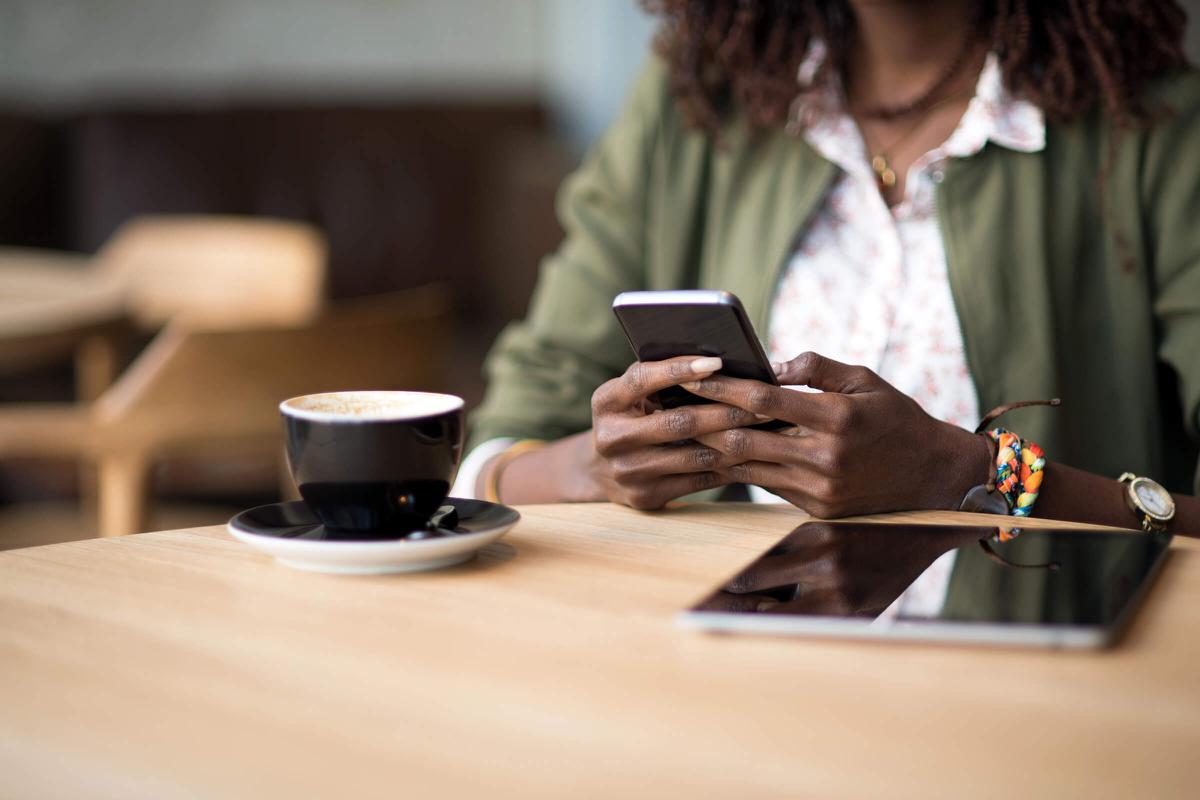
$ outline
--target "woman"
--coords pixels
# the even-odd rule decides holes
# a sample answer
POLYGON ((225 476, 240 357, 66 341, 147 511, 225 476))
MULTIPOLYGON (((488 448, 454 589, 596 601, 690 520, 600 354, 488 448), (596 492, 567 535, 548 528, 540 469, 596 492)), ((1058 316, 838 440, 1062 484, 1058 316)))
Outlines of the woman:
POLYGON ((654 7, 664 18, 658 48, 612 128, 564 190, 560 210, 568 235, 559 252, 547 259, 526 320, 507 329, 489 358, 489 395, 473 420, 472 453, 462 471, 480 492, 514 503, 607 499, 650 510, 689 493, 735 484, 759 486, 820 517, 906 509, 962 508, 1122 525, 1200 531, 1200 501, 1195 500, 1200 389, 1200 78, 1186 67, 1181 48, 1184 14, 1173 1, 851 0, 794 3, 667 0, 654 7), (634 366, 608 305, 618 291, 690 287, 726 289, 739 295, 763 335, 782 384, 808 385, 821 393, 804 393, 714 375, 720 361, 694 357, 634 366), (654 414, 650 396, 676 383, 719 403, 654 414), (985 411, 1017 400, 1063 400, 1009 411, 1001 429, 972 434, 985 411), (779 434, 747 429, 758 413, 787 420, 796 426, 779 434), (1132 502, 1126 472, 1145 478, 1132 502))

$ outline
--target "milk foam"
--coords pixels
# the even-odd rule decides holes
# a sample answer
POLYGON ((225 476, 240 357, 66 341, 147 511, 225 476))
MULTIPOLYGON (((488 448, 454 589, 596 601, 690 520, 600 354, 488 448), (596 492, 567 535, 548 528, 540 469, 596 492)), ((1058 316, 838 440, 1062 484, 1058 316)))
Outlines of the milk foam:
POLYGON ((283 401, 280 405, 280 411, 286 415, 307 420, 328 422, 387 421, 417 419, 451 412, 462 408, 463 400, 457 396, 435 393, 400 391, 348 391, 306 395, 283 401))

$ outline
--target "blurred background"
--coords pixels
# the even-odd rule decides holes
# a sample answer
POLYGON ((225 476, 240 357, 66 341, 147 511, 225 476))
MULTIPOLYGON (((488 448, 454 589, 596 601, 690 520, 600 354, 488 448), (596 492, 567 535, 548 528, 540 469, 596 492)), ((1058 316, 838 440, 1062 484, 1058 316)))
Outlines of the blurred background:
MULTIPOLYGON (((274 402, 292 394, 336 388, 425 388, 455 391, 473 405, 482 393, 481 361, 497 331, 523 313, 540 259, 562 236, 552 212, 555 189, 612 116, 646 51, 653 25, 634 0, 340 0, 0 0, 0 548, 225 520, 236 509, 287 495, 274 402)), ((1188 30, 1192 57, 1200 53, 1200 28, 1188 30)), ((1194 19, 1200 0, 1186 0, 1194 19)))
POLYGON ((653 25, 633 0, 503 0, 0 0, 0 549, 50 540, 223 521, 240 506, 277 499, 282 486, 274 401, 291 394, 335 388, 428 388, 455 391, 473 405, 482 394, 481 360, 500 327, 523 313, 540 259, 562 236, 552 210, 556 187, 612 116, 646 51, 653 25))

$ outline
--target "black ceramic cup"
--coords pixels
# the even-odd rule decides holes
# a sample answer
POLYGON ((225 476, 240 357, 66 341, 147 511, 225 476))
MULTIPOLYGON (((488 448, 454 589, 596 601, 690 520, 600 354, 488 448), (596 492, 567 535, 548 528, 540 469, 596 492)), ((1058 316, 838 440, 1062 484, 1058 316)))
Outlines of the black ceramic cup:
POLYGON ((463 399, 447 394, 399 391, 353 391, 307 395, 286 400, 279 405, 285 425, 286 447, 291 473, 305 502, 326 527, 346 531, 388 533, 422 528, 447 497, 461 458, 463 443, 463 399))

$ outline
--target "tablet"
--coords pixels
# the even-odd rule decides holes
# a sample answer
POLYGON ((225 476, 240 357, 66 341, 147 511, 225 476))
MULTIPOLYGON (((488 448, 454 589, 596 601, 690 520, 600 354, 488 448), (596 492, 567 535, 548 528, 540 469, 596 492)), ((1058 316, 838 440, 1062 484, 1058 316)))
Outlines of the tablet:
POLYGON ((1015 532, 986 527, 813 521, 800 526, 694 606, 680 614, 680 624, 714 632, 805 635, 1063 647, 1102 647, 1115 641, 1168 555, 1170 534, 1069 529, 1027 529, 1015 532))

